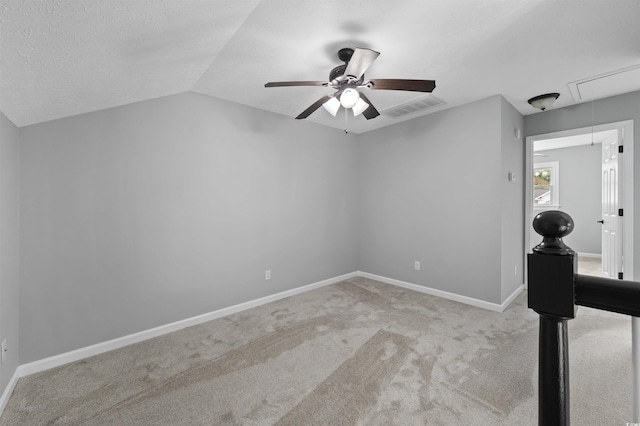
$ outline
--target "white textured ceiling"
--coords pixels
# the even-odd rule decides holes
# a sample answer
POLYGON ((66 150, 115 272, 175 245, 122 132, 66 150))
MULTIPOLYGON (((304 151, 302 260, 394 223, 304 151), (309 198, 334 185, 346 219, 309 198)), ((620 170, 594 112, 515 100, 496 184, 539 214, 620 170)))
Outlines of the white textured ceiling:
MULTIPOLYGON (((16 125, 21 126, 176 93, 193 91, 293 117, 332 89, 320 87, 263 88, 267 81, 328 79, 329 70, 340 64, 336 52, 343 47, 369 47, 382 53, 366 73, 368 78, 435 79, 437 86, 433 94, 447 104, 437 110, 500 94, 524 114, 537 113, 525 100, 540 93, 559 92, 561 96, 552 108, 575 104, 568 83, 640 64, 640 0, 424 0, 388 1, 301 0, 0 0, 0 108, 16 125)), ((393 91, 367 91, 367 96, 384 115, 368 121, 363 117, 349 117, 348 125, 350 132, 361 133, 415 117, 410 115, 397 120, 384 116, 385 109, 425 95, 417 93, 393 91)), ((344 128, 344 114, 333 117, 321 108, 306 120, 333 127, 344 128)), ((640 89, 638 82, 627 90, 640 89)))

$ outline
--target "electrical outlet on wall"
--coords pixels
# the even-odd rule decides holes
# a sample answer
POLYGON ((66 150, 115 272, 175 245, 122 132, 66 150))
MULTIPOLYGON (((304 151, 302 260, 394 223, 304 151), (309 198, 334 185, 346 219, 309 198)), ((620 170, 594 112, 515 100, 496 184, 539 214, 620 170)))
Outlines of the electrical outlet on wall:
POLYGON ((1 363, 4 363, 6 358, 7 350, 8 352, 7 345, 7 340, 5 339, 3 339, 1 345, 1 355, 0 357, 1 363))
POLYGON ((414 264, 414 269, 416 270, 420 270, 421 268, 420 262, 419 261, 415 261, 414 264))
POLYGON ((271 272, 270 270, 266 270, 265 273, 265 280, 270 280, 271 278, 271 272))

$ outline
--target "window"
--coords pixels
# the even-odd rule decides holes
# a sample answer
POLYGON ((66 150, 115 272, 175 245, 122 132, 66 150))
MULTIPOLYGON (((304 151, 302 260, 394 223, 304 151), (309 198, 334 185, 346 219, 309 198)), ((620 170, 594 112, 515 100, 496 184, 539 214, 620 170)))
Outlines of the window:
POLYGON ((533 204, 534 208, 560 207, 559 196, 559 162, 548 162, 546 163, 535 163, 533 169, 533 204))

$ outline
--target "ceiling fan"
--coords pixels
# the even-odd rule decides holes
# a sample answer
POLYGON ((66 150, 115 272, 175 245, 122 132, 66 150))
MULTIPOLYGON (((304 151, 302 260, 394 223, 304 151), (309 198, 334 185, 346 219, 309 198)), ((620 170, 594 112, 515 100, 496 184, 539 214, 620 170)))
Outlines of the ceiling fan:
POLYGON ((345 62, 331 70, 328 81, 295 81, 273 82, 266 83, 264 87, 311 86, 319 86, 330 87, 337 90, 335 93, 323 96, 296 117, 296 119, 305 119, 312 113, 322 106, 335 117, 341 105, 346 109, 352 109, 355 116, 362 114, 368 120, 376 117, 380 114, 365 94, 357 89, 365 88, 376 90, 394 90, 424 92, 432 92, 435 88, 435 80, 389 79, 377 79, 365 80, 364 73, 381 53, 365 48, 344 48, 339 50, 338 55, 339 59, 345 62))

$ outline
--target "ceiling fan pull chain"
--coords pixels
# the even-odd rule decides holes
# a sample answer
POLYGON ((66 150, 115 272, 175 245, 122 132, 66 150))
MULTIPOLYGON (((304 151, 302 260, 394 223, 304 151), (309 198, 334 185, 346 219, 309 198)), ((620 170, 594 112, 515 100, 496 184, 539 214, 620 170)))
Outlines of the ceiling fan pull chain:
POLYGON ((348 110, 347 108, 343 108, 345 113, 344 115, 345 119, 345 130, 344 128, 345 134, 348 134, 347 126, 347 122, 348 110))

